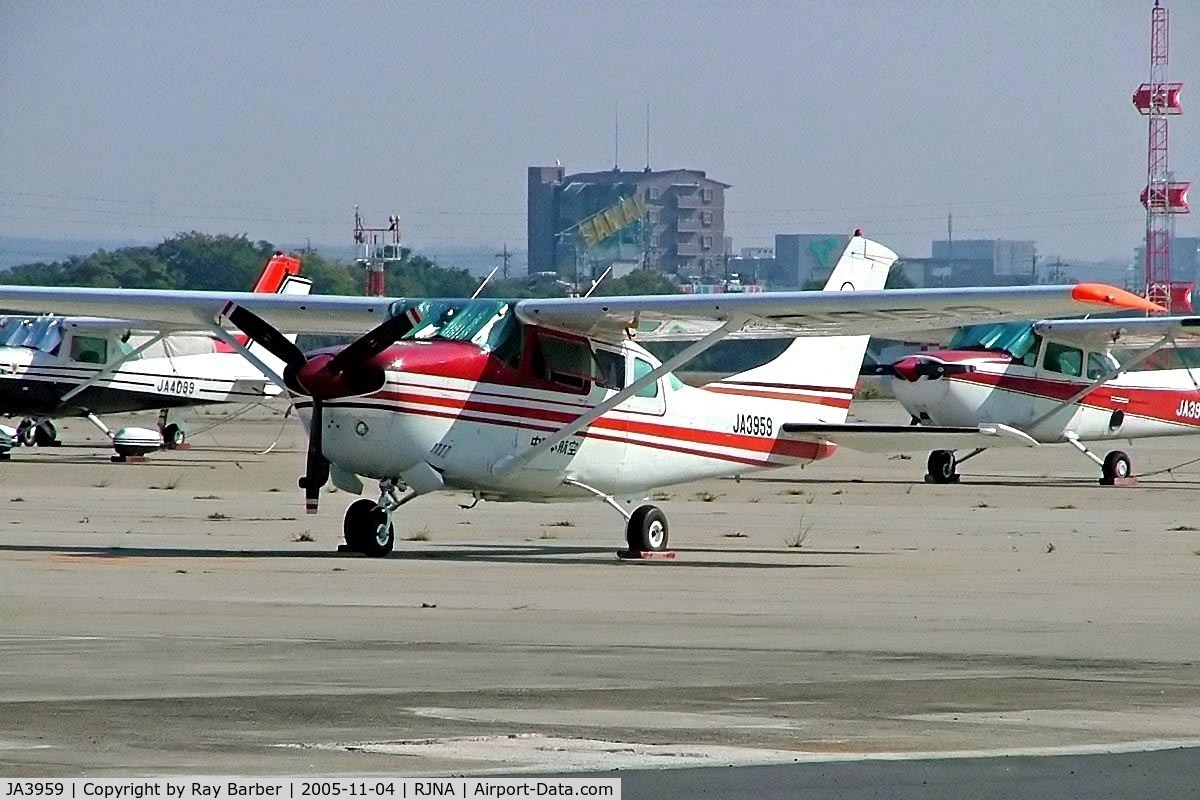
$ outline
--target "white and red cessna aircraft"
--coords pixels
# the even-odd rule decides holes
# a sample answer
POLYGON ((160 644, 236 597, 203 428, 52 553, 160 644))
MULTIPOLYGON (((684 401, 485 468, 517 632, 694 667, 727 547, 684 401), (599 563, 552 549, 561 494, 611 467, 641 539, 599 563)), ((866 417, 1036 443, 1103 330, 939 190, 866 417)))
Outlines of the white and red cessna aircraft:
MULTIPOLYGON (((280 380, 295 396, 311 431, 306 473, 301 480, 310 514, 316 512, 320 488, 330 478, 343 490, 361 494, 365 477, 379 480, 379 499, 358 499, 346 512, 343 529, 348 548, 383 556, 393 548, 392 513, 415 497, 445 488, 471 491, 477 500, 603 500, 623 515, 631 551, 663 550, 669 538, 666 516, 644 500, 651 489, 706 478, 807 463, 832 455, 836 443, 893 447, 896 437, 952 437, 971 447, 1024 436, 998 425, 927 429, 908 426, 863 426, 845 422, 869 334, 951 327, 972 322, 1156 307, 1125 291, 1097 284, 1053 287, 881 291, 895 253, 855 232, 823 292, 503 300, 393 300, 372 298, 0 287, 0 305, 118 314, 164 330, 204 328, 236 344, 225 326, 237 328, 286 364, 280 380), (685 386, 672 371, 723 338, 767 335, 797 337, 778 359, 700 389, 685 386), (371 330, 348 346, 303 354, 282 332, 358 332, 371 330), (680 325, 694 341, 662 363, 639 344, 640 331, 657 330, 662 338, 677 336, 680 325)), ((264 371, 269 369, 252 351, 240 350, 264 371)))
MULTIPOLYGON (((173 416, 175 410, 214 403, 250 402, 279 394, 280 389, 229 345, 207 333, 195 335, 140 329, 137 320, 71 316, 0 317, 0 415, 25 418, 16 428, 0 425, 0 458, 15 445, 57 445, 56 418, 75 416, 88 418, 113 440, 114 447, 121 456, 142 454, 164 445, 176 447, 183 443, 187 431, 173 416), (98 415, 160 408, 159 431, 129 427, 113 433, 98 415)), ((299 276, 300 261, 278 252, 268 262, 252 291, 261 294, 308 295, 312 281, 299 276)), ((261 356, 274 361, 264 350, 261 356)))
MULTIPOLYGON (((1112 484, 1132 476, 1130 457, 1123 451, 1112 450, 1102 459, 1084 443, 1200 433, 1200 384, 1193 369, 1137 369, 1159 352, 1200 335, 1200 317, 1160 317, 1071 320, 975 325, 958 331, 945 349, 923 352, 868 371, 892 376, 894 394, 918 425, 955 425, 1002 424, 1021 431, 1037 444, 1068 443, 1101 467, 1101 483, 1112 484), (1113 350, 1125 352, 1119 361, 1113 350)), ((983 451, 981 447, 961 456, 944 449, 931 451, 927 467, 930 481, 944 483, 957 480, 957 465, 983 451)))

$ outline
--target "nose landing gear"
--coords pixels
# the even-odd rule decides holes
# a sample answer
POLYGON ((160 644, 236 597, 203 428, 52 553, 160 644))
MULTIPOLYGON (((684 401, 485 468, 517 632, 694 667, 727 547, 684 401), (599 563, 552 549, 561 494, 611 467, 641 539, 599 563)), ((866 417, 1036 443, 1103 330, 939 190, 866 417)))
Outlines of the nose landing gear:
POLYGON ((419 493, 410 488, 402 495, 398 493, 398 483, 392 479, 380 480, 380 497, 378 501, 363 499, 355 501, 347 510, 344 518, 343 529, 345 544, 343 549, 350 552, 358 552, 371 557, 384 557, 390 554, 394 548, 395 536, 392 513, 401 506, 417 497, 419 493))

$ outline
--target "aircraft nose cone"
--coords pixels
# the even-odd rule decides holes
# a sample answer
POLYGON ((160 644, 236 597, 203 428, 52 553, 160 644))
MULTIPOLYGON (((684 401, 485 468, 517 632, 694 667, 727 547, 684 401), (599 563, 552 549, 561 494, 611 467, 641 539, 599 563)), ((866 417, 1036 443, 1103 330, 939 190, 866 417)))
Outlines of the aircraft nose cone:
POLYGON ((908 356, 898 361, 893 364, 893 369, 895 376, 909 382, 915 382, 921 376, 921 360, 913 356, 908 356))
POLYGON ((383 383, 383 371, 376 365, 372 363, 359 364, 346 371, 335 371, 327 368, 334 355, 325 353, 314 356, 295 372, 294 380, 305 393, 315 398, 326 400, 370 393, 378 389, 383 383))

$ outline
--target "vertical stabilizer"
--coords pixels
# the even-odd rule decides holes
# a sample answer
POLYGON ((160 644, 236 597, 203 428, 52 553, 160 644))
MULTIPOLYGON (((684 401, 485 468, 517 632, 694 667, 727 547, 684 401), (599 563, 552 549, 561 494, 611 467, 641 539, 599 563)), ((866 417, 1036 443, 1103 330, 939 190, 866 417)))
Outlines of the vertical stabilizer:
MULTIPOLYGON (((780 356, 765 364, 721 381, 720 385, 746 385, 846 399, 845 407, 830 407, 827 422, 843 422, 847 414, 849 397, 855 388, 870 336, 858 336, 817 336, 796 338, 780 356)), ((856 230, 827 281, 824 291, 870 291, 884 288, 890 268, 899 256, 888 248, 864 237, 856 230)))
MULTIPOLYGON (((254 293, 268 293, 290 295, 307 295, 311 292, 312 280, 299 275, 301 264, 297 258, 276 252, 268 262, 254 288, 254 293)), ((249 341, 243 333, 235 337, 278 375, 282 375, 284 367, 283 362, 260 345, 249 341)), ((295 342, 296 334, 287 335, 289 341, 295 342)))

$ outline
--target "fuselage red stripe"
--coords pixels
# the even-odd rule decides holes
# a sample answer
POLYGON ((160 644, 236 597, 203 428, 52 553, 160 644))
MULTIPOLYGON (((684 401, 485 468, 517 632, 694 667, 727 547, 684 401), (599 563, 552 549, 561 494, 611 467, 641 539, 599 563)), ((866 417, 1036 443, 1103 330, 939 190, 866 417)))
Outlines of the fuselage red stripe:
MULTIPOLYGON (((634 419, 602 417, 589 425, 590 430, 597 428, 635 433, 689 442, 694 444, 718 446, 804 458, 811 443, 805 441, 720 432, 634 419)), ((515 416, 519 419, 553 423, 558 426, 574 421, 578 415, 550 410, 435 396, 424 394, 383 390, 368 397, 405 403, 434 405, 455 410, 515 416)))
POLYGON ((709 384, 703 390, 724 394, 746 396, 764 399, 779 400, 808 403, 831 407, 848 409, 851 404, 850 398, 834 397, 798 393, 794 394, 781 392, 730 387, 709 384))
MULTIPOLYGON (((1097 387, 1075 403, 1081 406, 1109 412, 1119 410, 1127 414, 1188 427, 1197 427, 1200 420, 1179 417, 1176 412, 1182 400, 1200 400, 1200 391, 1175 388, 1134 387, 1106 384, 1097 387)), ((950 380, 980 386, 985 386, 1061 403, 1077 393, 1087 385, 1065 381, 976 371, 945 377, 950 380)))

